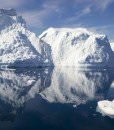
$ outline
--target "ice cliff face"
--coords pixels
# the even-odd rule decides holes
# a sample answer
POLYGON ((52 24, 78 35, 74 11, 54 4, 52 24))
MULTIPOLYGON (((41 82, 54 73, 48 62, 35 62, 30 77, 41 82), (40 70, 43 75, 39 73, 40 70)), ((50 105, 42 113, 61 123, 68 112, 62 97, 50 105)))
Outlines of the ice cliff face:
POLYGON ((25 67, 29 66, 30 67, 47 66, 52 62, 51 55, 51 49, 49 45, 43 42, 33 33, 28 30, 25 22, 22 17, 17 15, 15 10, 11 9, 8 10, 2 9, 0 11, 0 65, 14 66, 19 67, 25 67), (48 49, 48 53, 47 51, 48 49))
POLYGON ((55 66, 86 66, 84 65, 91 66, 112 66, 113 62, 112 56, 113 58, 113 53, 110 46, 109 42, 106 36, 105 35, 101 35, 95 34, 85 29, 81 28, 74 29, 64 28, 49 28, 40 35, 39 38, 43 41, 44 41, 50 45, 52 49, 52 56, 53 62, 55 66))

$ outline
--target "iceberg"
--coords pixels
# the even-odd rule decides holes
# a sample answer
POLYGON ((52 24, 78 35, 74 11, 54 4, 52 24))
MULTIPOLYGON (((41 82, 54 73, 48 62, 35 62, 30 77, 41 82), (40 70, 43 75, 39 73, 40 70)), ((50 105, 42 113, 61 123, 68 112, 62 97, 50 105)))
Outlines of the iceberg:
POLYGON ((0 9, 0 63, 0 67, 29 67, 60 66, 65 66, 86 67, 113 67, 114 62, 113 53, 113 52, 110 46, 107 36, 103 35, 96 34, 84 28, 50 28, 45 31, 39 36, 38 36, 29 30, 25 21, 22 17, 17 15, 16 11, 13 9, 0 9))
POLYGON ((49 28, 40 35, 39 38, 43 41, 47 43, 51 46, 52 52, 52 56, 53 62, 55 66, 74 66, 78 67, 89 66, 96 66, 101 67, 101 66, 105 67, 109 66, 113 66, 114 61, 113 58, 113 53, 108 40, 107 36, 93 33, 84 28, 73 28, 75 29, 67 28, 49 28))
POLYGON ((35 67, 44 66, 48 66, 48 64, 52 64, 49 62, 52 62, 51 55, 51 47, 47 43, 43 42, 33 33, 28 30, 25 20, 20 16, 17 15, 15 10, 11 9, 7 10, 5 9, 1 9, 0 12, 0 66, 13 67, 35 67), (47 51, 48 49, 48 53, 47 51))

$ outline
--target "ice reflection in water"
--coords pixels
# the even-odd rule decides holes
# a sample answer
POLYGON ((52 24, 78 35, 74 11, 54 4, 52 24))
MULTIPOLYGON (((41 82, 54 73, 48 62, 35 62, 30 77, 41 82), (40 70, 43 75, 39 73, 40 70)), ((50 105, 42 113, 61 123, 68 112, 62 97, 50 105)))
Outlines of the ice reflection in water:
POLYGON ((45 88, 50 86, 51 82, 52 69, 48 68, 44 69, 30 70, 14 70, 16 71, 10 70, 4 71, 0 71, 0 99, 6 103, 8 103, 12 105, 14 107, 20 107, 31 98, 35 98, 35 95, 39 93, 45 89, 45 88))
MULTIPOLYGON (((81 117, 76 114, 80 113, 83 117, 83 112, 87 114, 89 118, 90 111, 93 115, 93 110, 88 109, 88 102, 91 101, 91 102, 96 101, 103 99, 111 98, 110 93, 112 93, 113 87, 113 79, 114 75, 112 72, 114 71, 106 70, 78 70, 75 68, 42 68, 40 69, 30 69, 32 70, 25 69, 9 70, 5 71, 1 70, 0 73, 0 121, 8 121, 13 122, 15 123, 10 125, 10 126, 15 125, 16 118, 18 119, 16 123, 19 127, 20 129, 20 123, 24 123, 22 122, 27 118, 28 114, 31 115, 35 112, 37 113, 29 118, 31 126, 32 124, 34 129, 34 121, 35 115, 36 115, 41 118, 39 120, 43 118, 44 119, 42 122, 42 126, 44 126, 45 122, 56 123, 55 113, 55 111, 57 115, 61 115, 63 112, 60 111, 64 109, 67 110, 72 113, 72 117, 74 115, 72 110, 68 108, 66 108, 66 104, 71 105, 75 104, 77 106, 81 106, 79 105, 84 104, 84 111, 80 109, 78 110, 80 111, 75 114, 79 117, 77 119, 81 117), (63 107, 62 106, 60 110, 55 107, 54 109, 53 106, 58 106, 60 103, 63 107), (24 111, 24 115, 21 113, 24 111), (55 121, 51 119, 55 118, 55 121), (42 105, 43 101, 45 103, 42 105)), ((0 128, 4 127, 8 124, 0 122, 0 128)), ((67 118, 66 113, 68 112, 64 112, 63 117, 67 118)), ((28 126, 28 122, 24 124, 26 124, 26 128, 28 126)), ((81 122, 77 122, 81 125, 82 127, 81 122)), ((63 118, 63 124, 65 120, 63 118)), ((37 122, 35 125, 38 126, 37 122)), ((61 125, 58 124, 59 128, 61 125)), ((72 124, 72 119, 70 123, 72 124)), ((22 124, 23 129, 25 129, 23 126, 22 124)), ((57 120, 59 120, 58 117, 57 120)))
POLYGON ((43 98, 52 103, 74 103, 77 105, 84 103, 85 103, 89 100, 98 99, 96 100, 103 99, 106 94, 109 87, 111 83, 111 80, 109 76, 109 72, 105 71, 91 70, 92 71, 82 70, 76 70, 76 68, 55 68, 52 76, 51 83, 50 87, 46 88, 45 90, 40 93, 43 98))
POLYGON ((89 100, 93 100, 95 99, 99 100, 104 98, 104 97, 107 93, 111 83, 112 83, 112 78, 110 77, 110 73, 107 71, 89 70, 78 70, 75 68, 53 68, 42 68, 44 69, 40 69, 34 70, 35 69, 27 70, 14 70, 0 71, 0 99, 6 103, 8 103, 15 107, 19 107, 24 105, 24 103, 28 101, 32 98, 35 98, 36 95, 41 95, 41 97, 51 103, 74 103, 77 105, 85 103, 89 100))

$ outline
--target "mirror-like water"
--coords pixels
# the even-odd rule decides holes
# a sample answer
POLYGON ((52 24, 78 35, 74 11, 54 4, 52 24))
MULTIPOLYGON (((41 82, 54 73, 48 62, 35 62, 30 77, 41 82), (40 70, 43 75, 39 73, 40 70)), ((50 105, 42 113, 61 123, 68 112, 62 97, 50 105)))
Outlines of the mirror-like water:
POLYGON ((0 70, 0 129, 3 130, 38 130, 38 129, 42 130, 46 129, 51 130, 51 129, 56 130, 60 129, 65 130, 78 130, 76 129, 83 130, 97 130, 114 129, 114 119, 107 117, 103 117, 100 113, 96 112, 97 102, 101 100, 107 99, 111 100, 114 99, 114 70, 109 69, 105 70, 104 69, 100 70, 96 69, 92 70, 78 70, 75 68, 69 68, 51 68, 29 69, 5 70, 0 70))

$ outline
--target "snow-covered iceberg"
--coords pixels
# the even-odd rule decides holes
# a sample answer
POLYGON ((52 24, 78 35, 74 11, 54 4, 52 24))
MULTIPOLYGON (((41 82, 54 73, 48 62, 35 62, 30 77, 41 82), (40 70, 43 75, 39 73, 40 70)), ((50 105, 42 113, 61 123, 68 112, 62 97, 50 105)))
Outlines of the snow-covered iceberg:
POLYGON ((13 66, 18 67, 33 67, 44 66, 48 66, 48 64, 52 64, 51 53, 51 48, 48 44, 43 42, 33 33, 28 30, 27 27, 26 23, 22 17, 17 15, 15 10, 11 9, 6 10, 4 9, 0 9, 0 65, 3 66, 5 66, 4 65, 9 67, 13 66))
POLYGON ((110 46, 109 42, 106 36, 97 34, 91 32, 86 29, 82 28, 73 28, 75 29, 67 28, 49 28, 40 35, 39 38, 43 41, 47 43, 51 46, 52 52, 52 56, 53 62, 55 66, 95 66, 113 66, 113 53, 110 46))
POLYGON ((99 101, 98 104, 97 108, 97 112, 99 112, 104 116, 108 116, 112 118, 114 118, 114 101, 102 100, 104 101, 99 101))

